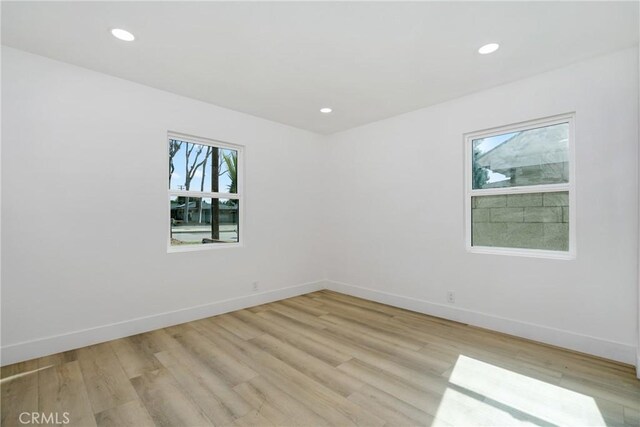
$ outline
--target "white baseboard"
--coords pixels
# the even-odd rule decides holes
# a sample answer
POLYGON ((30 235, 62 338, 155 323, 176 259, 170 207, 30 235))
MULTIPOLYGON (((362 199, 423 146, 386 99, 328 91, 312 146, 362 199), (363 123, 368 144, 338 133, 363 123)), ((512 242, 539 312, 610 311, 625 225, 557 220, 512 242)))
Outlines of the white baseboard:
POLYGON ((209 303, 187 308, 100 326, 8 345, 1 347, 1 366, 44 356, 141 333, 208 317, 312 292, 326 288, 326 281, 317 281, 280 289, 209 303))
POLYGON ((640 357, 636 352, 636 346, 627 344, 609 341, 568 331, 496 316, 474 311, 431 302, 424 300, 408 297, 334 281, 327 281, 327 289, 393 306, 468 324, 528 339, 609 359, 636 366, 640 366, 640 357))
POLYGON ((316 291, 326 289, 406 309, 497 331, 634 365, 640 379, 640 356, 633 345, 614 342, 572 332, 500 317, 390 293, 364 288, 340 282, 323 280, 215 302, 77 331, 3 346, 0 348, 2 366, 132 335, 225 313, 316 291))

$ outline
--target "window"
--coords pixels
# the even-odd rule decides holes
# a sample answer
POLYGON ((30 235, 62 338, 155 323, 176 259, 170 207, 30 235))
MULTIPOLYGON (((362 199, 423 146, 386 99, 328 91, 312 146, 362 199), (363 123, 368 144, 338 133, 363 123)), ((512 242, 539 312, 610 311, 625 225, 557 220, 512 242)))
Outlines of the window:
POLYGON ((169 238, 168 247, 170 251, 181 251, 215 247, 236 246, 240 243, 242 196, 242 147, 221 142, 169 133, 168 138, 168 165, 169 171, 168 194, 169 216, 168 220, 169 238))
POLYGON ((574 219, 575 210, 573 184, 573 115, 569 114, 496 129, 465 135, 466 175, 466 237, 468 251, 564 258, 574 257, 574 219))

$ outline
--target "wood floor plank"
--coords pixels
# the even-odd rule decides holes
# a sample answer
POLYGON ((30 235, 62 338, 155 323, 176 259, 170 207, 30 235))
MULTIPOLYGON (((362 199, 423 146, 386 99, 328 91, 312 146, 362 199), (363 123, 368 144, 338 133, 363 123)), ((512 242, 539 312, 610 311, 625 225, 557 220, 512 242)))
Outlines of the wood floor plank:
POLYGON ((400 324, 407 328, 407 333, 411 327, 411 332, 416 331, 420 331, 427 335, 425 338, 427 343, 443 341, 453 346, 458 346, 462 349, 479 348, 509 357, 515 357, 523 349, 518 344, 505 339, 501 334, 486 334, 485 330, 474 328, 471 330, 469 326, 443 325, 433 321, 426 315, 425 319, 409 318, 402 318, 395 316, 389 323, 395 325, 400 324))
POLYGON ((198 360, 191 357, 185 352, 177 352, 173 349, 158 353, 157 357, 182 387, 187 395, 197 404, 215 425, 227 425, 232 423, 234 419, 247 415, 253 408, 225 382, 220 376, 198 360))
POLYGON ((627 392, 621 391, 614 386, 597 383, 584 379, 564 374, 560 385, 566 389, 575 391, 584 395, 591 396, 618 403, 623 406, 634 408, 640 407, 640 387, 632 392, 627 392))
POLYGON ((600 414, 607 425, 625 425, 624 408, 623 406, 617 403, 598 398, 594 398, 590 396, 588 397, 593 399, 596 406, 597 410, 600 414))
POLYGON ((256 306, 245 309, 253 313, 258 313, 262 311, 267 310, 268 308, 266 304, 264 304, 262 305, 256 306))
POLYGON ((38 412, 38 365, 37 360, 29 361, 3 367, 2 372, 3 377, 0 381, 0 425, 4 427, 24 425, 19 420, 20 415, 24 412, 30 413, 34 412, 38 412))
MULTIPOLYGON (((302 336, 313 337, 313 339, 317 339, 319 337, 324 336, 325 329, 310 328, 305 324, 287 316, 270 310, 266 310, 256 314, 263 322, 279 326, 290 333, 302 336)), ((327 344, 326 340, 323 344, 327 344)))
POLYGON ((340 313, 349 314, 372 324, 382 323, 388 320, 392 316, 381 312, 359 307, 355 305, 336 300, 324 295, 313 299, 322 303, 325 309, 330 310, 330 313, 340 313))
POLYGON ((323 304, 313 299, 313 297, 321 294, 313 292, 315 293, 311 293, 299 296, 292 298, 290 298, 290 300, 294 300, 299 304, 304 304, 305 306, 309 306, 314 307, 318 309, 323 309, 323 304))
POLYGON ((285 384, 289 394, 305 397, 305 403, 314 411, 333 424, 346 425, 356 425, 365 423, 372 426, 385 424, 382 420, 368 413, 342 396, 261 349, 253 343, 241 340, 224 330, 212 330, 210 335, 216 343, 225 345, 226 349, 246 364, 255 364, 261 374, 270 379, 275 380, 280 384, 285 384))
POLYGON ((73 361, 65 364, 55 365, 40 369, 38 373, 38 409, 41 414, 53 414, 60 422, 68 420, 67 426, 95 426, 96 424, 91 404, 78 361, 73 361))
POLYGON ((257 337, 263 334, 264 332, 250 324, 245 323, 239 320, 230 314, 224 314, 210 319, 227 330, 242 339, 247 340, 257 337))
POLYGON ((435 417, 440 403, 440 397, 444 392, 446 387, 443 387, 440 393, 432 393, 424 391, 390 375, 379 373, 376 369, 361 362, 356 359, 352 359, 337 368, 351 375, 360 379, 373 387, 388 393, 400 400, 411 405, 417 409, 435 417))
POLYGON ((514 416, 522 418, 527 416, 521 413, 512 414, 505 408, 496 408, 484 402, 482 396, 474 393, 468 393, 450 386, 443 387, 439 392, 427 391, 414 387, 392 376, 382 375, 374 368, 360 363, 355 359, 344 364, 338 368, 362 378, 372 386, 387 393, 429 415, 434 418, 438 418, 442 422, 454 425, 467 425, 474 424, 474 419, 481 425, 513 425, 514 416))
MULTIPOLYGON (((342 303, 362 309, 367 310, 391 317, 396 316, 401 316, 415 314, 415 312, 411 312, 407 310, 399 308, 381 304, 363 299, 353 297, 328 290, 323 290, 321 296, 330 300, 342 303)), ((385 317, 380 317, 381 321, 385 317)))
POLYGON ((633 408, 629 407, 623 407, 623 419, 625 424, 632 426, 640 426, 640 403, 637 407, 633 408))
POLYGON ((276 337, 292 345, 297 348, 306 352, 333 366, 337 366, 353 357, 349 354, 341 351, 332 347, 327 346, 302 334, 291 333, 286 329, 272 322, 265 322, 262 318, 247 310, 243 310, 231 314, 244 322, 248 323, 260 329, 264 332, 276 337))
POLYGON ((410 350, 417 351, 423 348, 424 344, 418 342, 414 339, 405 338, 401 335, 385 330, 384 327, 376 326, 351 319, 342 316, 340 312, 337 314, 330 314, 321 316, 321 318, 327 320, 332 323, 335 328, 335 325, 342 329, 348 329, 364 335, 369 336, 386 343, 390 345, 401 347, 410 350))
POLYGON ((209 426, 213 425, 201 408, 185 395, 184 391, 166 369, 162 368, 131 379, 131 382, 144 405, 157 426, 209 426))
POLYGON ((541 426, 584 425, 640 426, 640 382, 631 366, 483 329, 325 290, 292 298, 11 365, 1 368, 1 427, 18 426, 20 412, 70 414, 70 425, 89 426, 328 426, 414 426, 537 425, 541 426))
POLYGON ((109 343, 105 343, 82 348, 77 350, 78 360, 94 413, 103 411, 137 399, 136 393, 109 343))
MULTIPOLYGON (((234 389, 248 401, 266 418, 277 425, 306 426, 330 426, 329 422, 313 411, 305 405, 295 396, 290 395, 263 376, 258 376, 243 384, 238 385, 234 389)), ((286 388, 286 384, 279 385, 286 388)))
POLYGON ((77 360, 77 351, 73 350, 68 351, 47 356, 37 359, 38 364, 38 368, 45 368, 51 366, 59 365, 75 361, 77 360))
POLYGON ((346 397, 361 388, 364 384, 356 378, 343 374, 332 366, 325 363, 321 360, 294 347, 270 335, 265 334, 250 340, 261 349, 279 359, 311 378, 332 390, 346 397))
POLYGON ((234 389, 241 397, 251 405, 253 409, 259 413, 271 423, 275 425, 284 425, 290 422, 290 418, 279 408, 267 402, 265 397, 249 382, 248 382, 237 385, 234 389))
POLYGON ((98 427, 154 427, 155 425, 146 408, 140 400, 134 400, 119 406, 106 410, 95 415, 96 421, 98 427))
POLYGON ((385 354, 388 359, 400 364, 407 366, 419 371, 423 370, 439 374, 444 372, 451 367, 451 361, 447 360, 443 360, 432 357, 427 353, 423 353, 395 345, 378 337, 364 333, 356 329, 337 325, 326 327, 327 331, 337 336, 342 337, 366 348, 378 351, 380 353, 385 354))
POLYGON ((408 351, 403 351, 384 343, 380 344, 379 340, 369 338, 338 328, 328 328, 324 330, 318 330, 307 328, 292 319, 284 317, 276 313, 266 311, 259 314, 259 316, 267 319, 272 323, 277 324, 291 333, 309 337, 327 347, 358 358, 366 362, 401 376, 405 375, 412 376, 424 372, 439 375, 451 367, 451 361, 435 361, 427 355, 422 355, 408 351))
POLYGON ((235 420, 234 425, 239 427, 254 426, 263 426, 267 427, 272 426, 276 426, 272 422, 265 417, 258 411, 255 410, 240 418, 235 420))
POLYGON ((172 328, 173 336, 182 346, 186 350, 223 377, 226 382, 232 387, 248 380, 258 375, 255 371, 248 366, 240 363, 233 357, 229 354, 223 351, 214 343, 204 338, 202 333, 207 333, 211 327, 219 327, 208 319, 204 320, 190 323, 190 324, 172 328))
POLYGON ((388 425, 397 426, 414 426, 431 425, 434 419, 434 417, 395 397, 376 388, 366 384, 363 388, 349 396, 350 400, 375 414, 386 421, 388 425))
MULTIPOLYGON (((387 354, 371 348, 359 345, 353 342, 350 338, 341 336, 325 330, 316 330, 312 328, 306 328, 287 318, 265 313, 265 314, 259 317, 265 317, 270 321, 267 323, 278 325, 287 333, 283 336, 301 336, 318 343, 318 344, 331 351, 335 351, 348 356, 347 360, 356 357, 379 368, 395 374, 405 378, 410 378, 417 381, 424 380, 425 376, 425 369, 413 369, 404 365, 394 362, 387 354)), ((438 369, 435 373, 440 374, 438 369)))
POLYGON ((166 350, 181 346, 181 344, 174 339, 166 328, 148 332, 146 333, 135 335, 128 337, 128 339, 135 342, 138 348, 141 348, 146 354, 154 354, 166 350))
POLYGON ((319 303, 318 305, 311 304, 300 298, 296 297, 279 301, 283 305, 295 309, 306 312, 308 314, 313 315, 318 317, 324 314, 329 314, 331 311, 319 307, 319 303))
POLYGON ((11 377, 15 377, 16 375, 37 370, 38 368, 38 359, 32 359, 30 360, 0 367, 0 379, 11 377))
POLYGON ((286 316, 295 319, 299 322, 311 327, 319 329, 325 329, 327 322, 323 318, 310 314, 299 308, 292 307, 281 303, 272 303, 269 308, 269 310, 286 316))
POLYGON ((531 365, 539 366, 543 366, 548 369, 553 369, 561 374, 565 374, 584 379, 597 383, 608 384, 627 391, 632 392, 637 388, 637 379, 632 375, 624 375, 624 371, 621 372, 618 366, 613 366, 598 364, 596 365, 582 362, 578 363, 573 359, 561 356, 550 357, 546 354, 534 353, 530 351, 522 351, 517 354, 518 363, 524 362, 531 365))
POLYGON ((139 339, 129 337, 111 341, 110 344, 126 374, 130 378, 144 374, 146 372, 157 370, 161 367, 154 355, 147 346, 143 345, 139 339))
POLYGON ((483 362, 490 363, 508 370, 553 384, 558 385, 562 378, 562 373, 556 370, 550 369, 543 366, 521 361, 517 361, 514 358, 472 347, 467 346, 463 348, 448 346, 445 341, 441 342, 432 342, 419 351, 439 359, 451 361, 451 368, 442 375, 448 378, 450 373, 454 368, 461 355, 467 356, 483 362))

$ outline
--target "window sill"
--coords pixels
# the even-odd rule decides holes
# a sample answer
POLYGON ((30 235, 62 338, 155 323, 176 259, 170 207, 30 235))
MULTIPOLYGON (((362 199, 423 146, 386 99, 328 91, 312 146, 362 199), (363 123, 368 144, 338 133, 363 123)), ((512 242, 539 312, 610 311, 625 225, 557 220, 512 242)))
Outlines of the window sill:
POLYGON ((531 249, 509 248, 490 247, 478 246, 471 247, 467 247, 467 252, 480 254, 497 255, 519 256, 522 257, 540 258, 566 260, 573 260, 576 258, 575 253, 571 252, 542 250, 531 249))
POLYGON ((237 243, 213 243, 209 244, 189 245, 180 246, 176 245, 167 247, 167 253, 193 252, 202 251, 215 250, 229 248, 239 248, 243 247, 243 243, 239 242, 237 243))

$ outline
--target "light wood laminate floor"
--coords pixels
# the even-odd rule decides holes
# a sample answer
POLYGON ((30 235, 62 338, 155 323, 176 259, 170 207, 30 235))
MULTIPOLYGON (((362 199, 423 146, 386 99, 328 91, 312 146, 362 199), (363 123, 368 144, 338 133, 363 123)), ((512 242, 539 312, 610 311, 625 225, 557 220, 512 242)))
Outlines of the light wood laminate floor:
POLYGON ((22 425, 17 421, 21 412, 57 413, 59 422, 67 411, 70 425, 83 426, 290 426, 515 425, 528 424, 549 426, 640 425, 640 381, 635 378, 634 369, 628 366, 328 291, 319 292, 16 364, 2 368, 2 426, 22 425))

